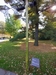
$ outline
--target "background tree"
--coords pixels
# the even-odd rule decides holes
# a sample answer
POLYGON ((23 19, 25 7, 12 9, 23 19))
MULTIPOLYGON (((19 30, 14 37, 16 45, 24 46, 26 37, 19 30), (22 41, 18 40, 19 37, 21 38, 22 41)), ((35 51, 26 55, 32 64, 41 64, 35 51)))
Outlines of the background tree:
MULTIPOLYGON (((32 24, 34 24, 35 25, 35 43, 34 44, 36 46, 38 45, 38 27, 40 23, 41 25, 47 25, 45 24, 45 20, 44 20, 44 23, 39 20, 39 13, 42 13, 43 14, 43 13, 45 11, 45 12, 48 12, 49 20, 51 20, 52 19, 52 20, 55 20, 55 19, 53 19, 53 12, 51 12, 51 7, 52 7, 52 5, 54 5, 56 1, 55 0, 49 0, 48 2, 47 0, 43 1, 43 0, 40 0, 40 1, 39 0, 33 0, 33 1, 31 0, 33 2, 33 4, 31 4, 32 7, 29 12, 30 13, 29 16, 30 16, 30 19, 32 21, 32 24), (51 17, 50 15, 52 15, 51 17), (34 1, 34 2, 33 1, 34 1)), ((50 35, 47 35, 46 38, 50 35)), ((49 24, 50 22, 47 21, 49 24)), ((45 13, 45 16, 47 16, 45 13)), ((50 34, 50 32, 48 32, 50 34)), ((46 27, 48 27, 46 26, 46 27)))
POLYGON ((56 36, 54 38, 55 31, 54 31, 56 28, 56 24, 55 26, 56 22, 55 14, 52 10, 51 12, 49 8, 48 10, 43 12, 44 15, 46 16, 44 21, 46 22, 45 25, 44 29, 42 30, 41 31, 39 37, 40 35, 40 39, 44 39, 43 40, 45 39, 48 40, 54 40, 56 36), (49 12, 50 12, 50 13, 49 14, 49 12))
POLYGON ((32 24, 32 29, 34 27, 35 28, 35 32, 34 37, 35 35, 34 39, 35 37, 35 41, 34 45, 37 46, 38 44, 38 32, 39 20, 39 15, 38 10, 39 12, 39 6, 42 4, 39 4, 43 1, 42 0, 38 1, 39 0, 32 0, 34 1, 30 0, 32 1, 32 4, 29 6, 31 6, 29 10, 29 19, 31 20, 32 24))
POLYGON ((6 19, 6 24, 5 28, 8 33, 13 36, 17 33, 18 33, 18 31, 21 27, 20 21, 17 19, 16 21, 13 16, 9 16, 11 17, 6 19))
POLYGON ((56 41, 56 21, 52 23, 53 29, 52 28, 53 31, 52 36, 52 40, 55 41, 56 41))
POLYGON ((0 33, 3 34, 5 33, 5 23, 2 21, 0 21, 0 33))
POLYGON ((37 46, 38 46, 38 28, 40 23, 39 18, 39 8, 43 2, 42 0, 38 1, 40 0, 32 0, 34 1, 30 0, 34 3, 30 5, 32 6, 31 7, 29 11, 29 19, 30 19, 32 23, 32 27, 36 28, 35 29, 35 33, 34 36, 35 40, 34 45, 37 46))
POLYGON ((44 28, 45 29, 40 29, 39 32, 39 39, 42 40, 51 40, 52 38, 53 30, 53 26, 51 21, 48 21, 48 22, 44 28))

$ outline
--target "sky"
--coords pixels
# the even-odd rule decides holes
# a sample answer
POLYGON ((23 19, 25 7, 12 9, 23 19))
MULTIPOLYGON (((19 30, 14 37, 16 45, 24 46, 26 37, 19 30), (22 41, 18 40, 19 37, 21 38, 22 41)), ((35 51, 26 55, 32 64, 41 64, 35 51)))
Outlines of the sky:
POLYGON ((5 4, 4 0, 0 0, 0 5, 4 5, 5 4))
MULTIPOLYGON (((10 5, 5 3, 4 0, 0 0, 0 6, 6 5, 7 6, 11 8, 12 7, 10 5)), ((3 13, 0 11, 0 21, 4 21, 5 23, 5 18, 3 13)), ((11 11, 13 10, 12 9, 8 10, 8 13, 12 14, 11 15, 15 12, 11 11)))
MULTIPOLYGON (((20 16, 21 13, 16 11, 13 7, 12 9, 10 5, 5 3, 4 0, 0 0, 0 6, 1 6, 5 5, 9 7, 10 9, 6 11, 11 15, 15 14, 19 14, 20 16)), ((5 21, 5 19, 4 15, 0 10, 0 14, 1 18, 0 16, 0 21, 5 21)), ((3 10, 3 12, 4 12, 4 11, 3 10)))
MULTIPOLYGON (((1 11, 0 13, 0 21, 5 21, 5 18, 3 13, 1 11)), ((4 5, 5 4, 4 0, 0 0, 0 5, 4 5)))
POLYGON ((56 5, 55 5, 50 9, 54 11, 56 10, 56 5))
POLYGON ((1 11, 0 14, 0 21, 4 21, 5 23, 5 18, 3 13, 1 11))

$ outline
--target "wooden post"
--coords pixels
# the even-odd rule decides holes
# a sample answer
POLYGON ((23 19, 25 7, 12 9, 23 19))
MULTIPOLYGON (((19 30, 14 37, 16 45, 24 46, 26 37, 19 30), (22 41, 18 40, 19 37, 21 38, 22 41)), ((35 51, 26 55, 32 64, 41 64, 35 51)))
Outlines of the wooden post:
POLYGON ((29 53, 28 40, 28 0, 26 0, 26 8, 25 6, 26 10, 26 71, 27 75, 28 75, 29 69, 29 53))

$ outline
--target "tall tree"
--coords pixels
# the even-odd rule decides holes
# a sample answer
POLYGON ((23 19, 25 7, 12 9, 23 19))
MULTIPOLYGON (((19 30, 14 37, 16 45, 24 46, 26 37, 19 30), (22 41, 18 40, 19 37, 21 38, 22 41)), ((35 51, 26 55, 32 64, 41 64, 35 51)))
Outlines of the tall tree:
POLYGON ((34 1, 31 0, 33 4, 31 4, 32 7, 31 8, 29 12, 30 12, 29 15, 30 19, 32 22, 33 25, 34 23, 35 31, 35 36, 34 34, 35 38, 34 36, 35 40, 34 45, 37 46, 38 46, 38 32, 39 22, 40 24, 39 19, 39 8, 41 5, 43 1, 41 0, 32 0, 34 1))
MULTIPOLYGON (((38 46, 38 26, 39 26, 39 24, 42 24, 43 25, 44 23, 41 23, 39 19, 39 13, 44 12, 44 11, 50 13, 50 9, 55 2, 55 0, 54 1, 53 0, 49 0, 47 1, 47 0, 44 0, 44 1, 43 0, 33 0, 33 1, 31 0, 34 3, 30 5, 33 7, 31 8, 30 18, 32 20, 32 22, 35 22, 33 23, 35 25, 35 43, 34 44, 35 46, 38 46), (34 2, 33 1, 34 1, 34 2), (53 4, 52 3, 53 3, 53 4)), ((52 12, 51 14, 53 14, 52 12)))

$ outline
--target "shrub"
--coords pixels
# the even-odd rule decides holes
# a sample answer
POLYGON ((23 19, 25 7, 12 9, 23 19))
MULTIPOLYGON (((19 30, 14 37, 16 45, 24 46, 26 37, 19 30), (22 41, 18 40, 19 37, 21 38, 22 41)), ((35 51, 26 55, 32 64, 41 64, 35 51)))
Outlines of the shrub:
POLYGON ((26 33, 25 32, 21 32, 17 34, 13 37, 15 38, 11 38, 10 41, 17 41, 19 39, 25 38, 26 37, 26 33))
POLYGON ((56 41, 56 27, 53 31, 52 40, 55 41, 56 41))

